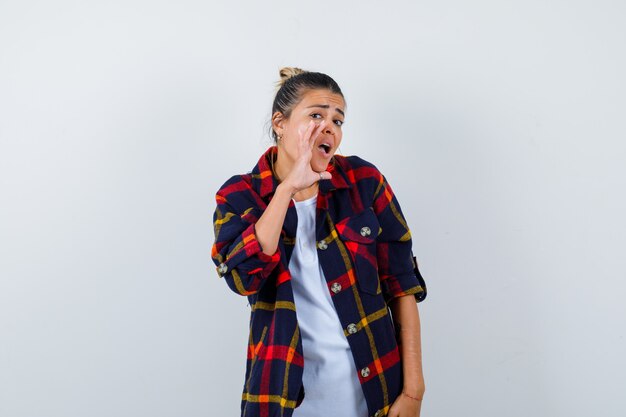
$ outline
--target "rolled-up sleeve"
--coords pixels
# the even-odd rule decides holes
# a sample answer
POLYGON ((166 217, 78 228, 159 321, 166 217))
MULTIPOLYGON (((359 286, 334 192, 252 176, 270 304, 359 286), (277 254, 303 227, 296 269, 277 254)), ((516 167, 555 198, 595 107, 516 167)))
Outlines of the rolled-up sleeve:
POLYGON ((223 187, 216 195, 217 206, 213 218, 215 239, 211 252, 212 259, 215 264, 218 275, 224 278, 231 289, 238 294, 247 296, 257 292, 280 261, 280 252, 278 248, 272 256, 264 253, 255 233, 255 227, 258 211, 253 206, 243 210, 236 210, 229 201, 227 188, 223 187))
POLYGON ((387 303, 397 297, 414 294, 417 301, 418 295, 424 291, 414 271, 411 233, 398 202, 391 188, 384 175, 380 174, 378 184, 374 196, 373 207, 381 227, 381 232, 377 239, 377 257, 379 277, 384 297, 387 303))

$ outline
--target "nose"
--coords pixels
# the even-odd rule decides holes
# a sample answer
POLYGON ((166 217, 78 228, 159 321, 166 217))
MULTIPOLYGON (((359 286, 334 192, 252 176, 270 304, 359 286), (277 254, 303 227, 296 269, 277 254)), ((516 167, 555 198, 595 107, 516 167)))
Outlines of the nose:
POLYGON ((327 134, 332 134, 334 135, 333 125, 331 122, 330 124, 326 124, 323 129, 323 132, 327 134))

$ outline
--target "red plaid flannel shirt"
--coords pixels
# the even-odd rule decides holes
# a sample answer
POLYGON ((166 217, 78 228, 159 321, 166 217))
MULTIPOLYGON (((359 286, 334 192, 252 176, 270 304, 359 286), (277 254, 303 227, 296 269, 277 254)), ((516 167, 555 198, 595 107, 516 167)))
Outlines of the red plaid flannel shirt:
MULTIPOLYGON (((336 155, 334 164, 328 166, 334 178, 320 181, 316 212, 316 234, 318 255, 334 305, 348 341, 371 416, 379 417, 387 414, 390 406, 402 390, 403 376, 400 356, 388 304, 395 297, 423 292, 413 270, 411 235, 396 198, 385 178, 374 165, 358 157, 336 155)), ((251 310, 246 372, 240 414, 246 417, 290 417, 306 393, 302 385, 303 353, 288 266, 295 242, 297 215, 293 200, 289 205, 277 251, 271 256, 263 253, 255 234, 255 224, 269 203, 278 183, 271 170, 269 158, 274 158, 278 149, 273 145, 263 154, 251 173, 234 176, 224 183, 216 195, 217 206, 214 215, 215 242, 212 248, 212 257, 218 272, 234 292, 248 297, 251 310)))

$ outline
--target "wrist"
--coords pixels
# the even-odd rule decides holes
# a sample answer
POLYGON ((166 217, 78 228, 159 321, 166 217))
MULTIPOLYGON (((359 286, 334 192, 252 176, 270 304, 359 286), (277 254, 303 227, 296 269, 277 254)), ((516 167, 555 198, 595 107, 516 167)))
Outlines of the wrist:
POLYGON ((402 391, 405 395, 409 397, 414 398, 421 400, 423 398, 425 391, 425 385, 422 378, 417 383, 407 384, 409 385, 404 384, 402 391))
POLYGON ((277 194, 281 194, 288 195, 290 199, 294 197, 294 196, 298 191, 296 188, 284 182, 282 182, 277 186, 276 193, 277 194))
POLYGON ((414 396, 410 394, 408 394, 403 390, 401 394, 404 395, 404 396, 416 401, 421 401, 423 400, 423 396, 414 396))

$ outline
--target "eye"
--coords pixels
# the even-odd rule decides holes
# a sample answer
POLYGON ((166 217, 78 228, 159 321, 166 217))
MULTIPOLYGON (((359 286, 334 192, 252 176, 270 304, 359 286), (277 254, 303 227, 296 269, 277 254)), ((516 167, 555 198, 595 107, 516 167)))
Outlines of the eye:
MULTIPOLYGON (((309 116, 315 119, 318 119, 323 118, 321 114, 319 113, 313 113, 309 116)), ((341 127, 344 123, 344 121, 337 119, 333 121, 337 126, 341 127)))

